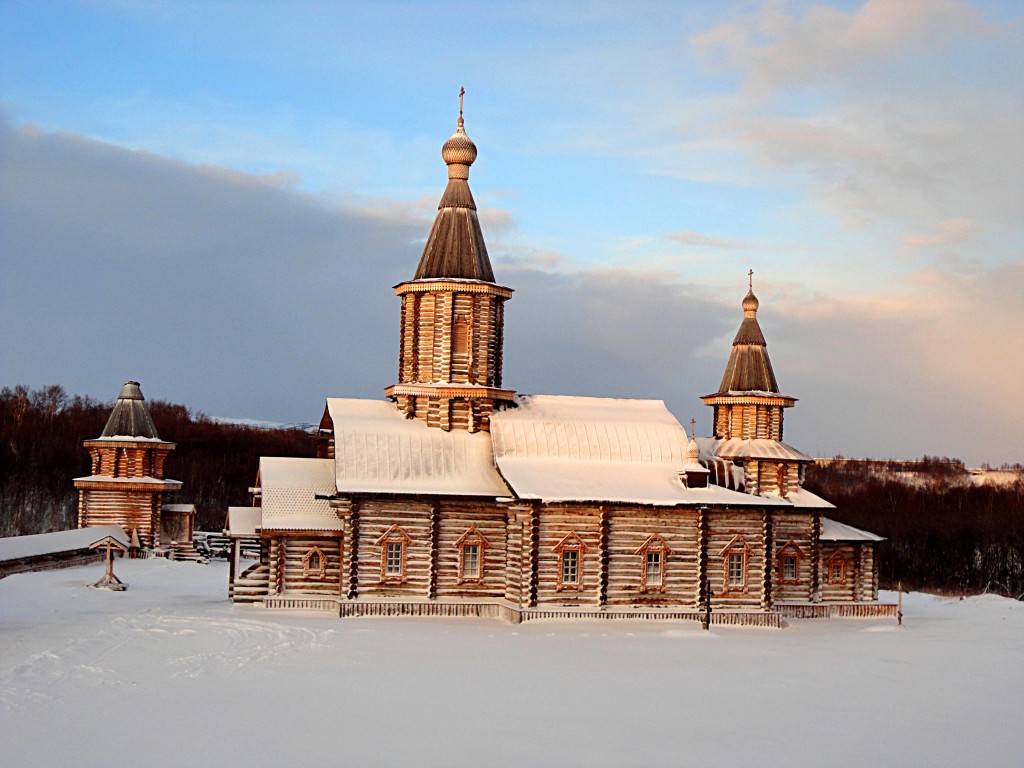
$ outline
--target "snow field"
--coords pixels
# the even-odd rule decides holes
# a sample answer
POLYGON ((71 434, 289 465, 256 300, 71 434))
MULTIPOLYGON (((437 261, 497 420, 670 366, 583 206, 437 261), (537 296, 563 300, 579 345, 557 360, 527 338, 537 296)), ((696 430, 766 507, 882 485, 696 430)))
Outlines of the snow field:
POLYGON ((226 602, 226 565, 117 560, 115 571, 131 588, 117 594, 86 588, 102 574, 102 564, 0 579, 0 763, 5 766, 206 766, 281 766, 304 761, 323 765, 414 766, 784 766, 1019 766, 1024 764, 1024 603, 991 596, 957 600, 914 594, 905 597, 906 626, 898 628, 892 620, 791 621, 784 631, 726 627, 704 632, 691 623, 537 621, 515 626, 488 619, 339 619, 324 614, 276 612, 226 602))

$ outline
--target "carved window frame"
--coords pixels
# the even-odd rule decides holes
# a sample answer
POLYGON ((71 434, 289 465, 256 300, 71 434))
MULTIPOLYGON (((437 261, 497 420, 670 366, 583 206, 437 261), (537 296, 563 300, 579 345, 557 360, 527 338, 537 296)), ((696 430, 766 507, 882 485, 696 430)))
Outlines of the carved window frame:
POLYGON ((827 561, 826 576, 826 583, 844 585, 847 580, 847 560, 841 551, 835 551, 827 561), (834 575, 837 565, 839 570, 838 576, 834 575))
POLYGON ((664 592, 667 575, 668 558, 672 551, 660 534, 652 534, 634 554, 640 556, 640 592, 664 592), (649 555, 658 555, 660 565, 659 572, 660 580, 656 583, 651 583, 649 568, 649 555))
POLYGON ((558 555, 557 578, 556 591, 582 591, 584 585, 585 555, 590 549, 575 532, 571 531, 556 544, 551 550, 558 555), (575 553, 575 573, 577 579, 573 582, 569 582, 564 579, 569 559, 565 553, 575 553))
POLYGON ((750 555, 752 551, 741 535, 737 535, 718 553, 723 561, 723 587, 722 594, 745 594, 749 592, 748 577, 750 555), (739 562, 740 582, 733 582, 731 578, 731 566, 734 562, 739 562), (738 561, 733 558, 740 557, 738 561))
POLYGON ((407 563, 407 548, 412 540, 400 526, 396 524, 390 527, 383 535, 376 540, 375 544, 381 547, 380 572, 380 583, 404 583, 408 580, 406 575, 407 563), (394 546, 398 547, 399 568, 397 573, 389 572, 388 568, 389 550, 394 546))
POLYGON ((302 556, 303 579, 322 580, 326 577, 326 573, 328 558, 321 548, 317 546, 313 546, 302 556), (316 565, 313 565, 314 558, 316 558, 316 565))
POLYGON ((801 567, 803 562, 807 556, 794 540, 790 540, 778 550, 777 559, 777 577, 779 585, 798 585, 804 583, 801 577, 801 567), (785 574, 785 562, 787 558, 795 558, 795 573, 793 578, 787 578, 785 574))
POLYGON ((459 552, 458 565, 458 584, 463 585, 478 585, 483 583, 485 570, 485 551, 489 544, 488 540, 479 532, 475 526, 472 526, 456 540, 455 545, 459 552), (473 576, 466 573, 466 546, 477 546, 477 574, 473 576))

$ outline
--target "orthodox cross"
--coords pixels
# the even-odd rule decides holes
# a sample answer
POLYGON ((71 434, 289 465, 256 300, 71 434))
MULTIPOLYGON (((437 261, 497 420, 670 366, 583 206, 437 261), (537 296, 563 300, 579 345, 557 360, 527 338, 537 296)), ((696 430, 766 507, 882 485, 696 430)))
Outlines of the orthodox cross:
MULTIPOLYGON (((748 273, 749 285, 749 289, 752 293, 752 277, 754 273, 754 272, 751 268, 748 273)), ((461 115, 461 110, 460 113, 461 115)))
POLYGON ((691 438, 694 439, 695 437, 695 419, 691 417, 690 425, 691 423, 691 438))
POLYGON ((460 92, 459 96, 460 104, 460 110, 459 119, 462 120, 463 118, 463 102, 465 91, 464 87, 460 87, 460 92))

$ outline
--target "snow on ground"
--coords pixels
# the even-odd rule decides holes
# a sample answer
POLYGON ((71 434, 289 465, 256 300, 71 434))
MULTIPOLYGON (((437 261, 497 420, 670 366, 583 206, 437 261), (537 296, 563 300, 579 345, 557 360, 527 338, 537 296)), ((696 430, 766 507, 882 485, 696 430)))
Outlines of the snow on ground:
POLYGON ((706 633, 690 623, 536 621, 514 627, 491 619, 336 619, 323 614, 273 612, 226 602, 226 565, 118 560, 115 571, 131 588, 123 594, 86 588, 102 574, 101 564, 0 579, 0 761, 4 766, 195 765, 282 766, 292 764, 383 766, 682 766, 1019 766, 1024 764, 1024 604, 992 596, 956 600, 913 594, 905 598, 906 626, 887 620, 792 621, 784 630, 721 627, 706 633))

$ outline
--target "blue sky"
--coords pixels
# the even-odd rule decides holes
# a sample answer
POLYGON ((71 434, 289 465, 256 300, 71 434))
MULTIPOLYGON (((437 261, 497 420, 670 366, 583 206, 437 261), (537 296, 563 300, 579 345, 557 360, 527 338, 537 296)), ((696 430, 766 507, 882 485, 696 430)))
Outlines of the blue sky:
MULTIPOLYGON (((75 391, 112 398, 124 377, 141 378, 145 392, 217 415, 315 421, 321 395, 377 396, 393 375, 398 307, 387 288, 412 272, 445 178, 438 149, 455 125, 458 86, 466 86, 466 129, 481 151, 471 177, 498 279, 519 290, 510 306, 506 381, 517 390, 664 398, 682 421, 707 418, 695 397, 717 388, 750 267, 762 305, 762 321, 782 388, 802 400, 787 425, 789 440, 810 452, 879 455, 951 454, 977 462, 1024 461, 1022 308, 1024 177, 1024 18, 1018 3, 945 0, 875 0, 871 2, 577 3, 320 3, 0 2, 0 109, 8 161, 0 154, 3 343, 0 384, 61 382, 75 391), (81 296, 124 295, 123 264, 165 283, 156 299, 199 321, 182 329, 198 353, 165 360, 140 341, 89 355, 82 348, 82 327, 117 328, 116 311, 82 316, 81 296), (251 352, 223 371, 225 339, 251 352), (214 383, 240 374, 247 384, 231 398, 214 383), (208 336, 227 308, 244 321, 208 336), (311 294, 330 295, 332 303, 309 318, 311 294), (76 285, 48 286, 55 274, 76 274, 76 285), (635 312, 601 312, 622 300, 635 302, 635 312), (308 273, 311 286, 273 291, 308 273)), ((145 338, 174 340, 153 318, 145 338)))

